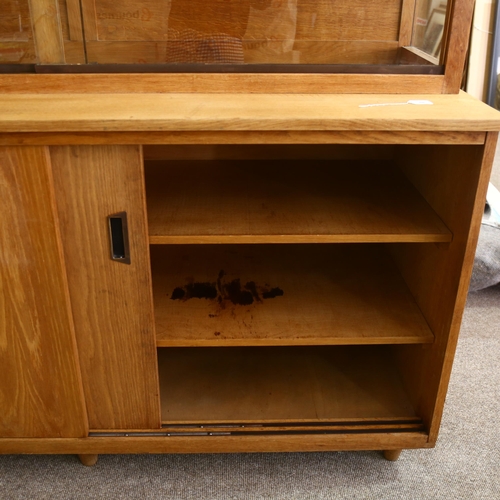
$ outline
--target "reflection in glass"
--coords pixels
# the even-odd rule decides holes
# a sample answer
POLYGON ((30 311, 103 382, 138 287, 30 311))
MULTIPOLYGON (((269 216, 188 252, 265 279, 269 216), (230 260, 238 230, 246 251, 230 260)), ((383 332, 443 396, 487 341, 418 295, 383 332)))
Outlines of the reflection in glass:
POLYGON ((417 48, 436 59, 439 59, 443 44, 444 32, 447 8, 447 0, 417 0, 412 45, 417 48))
POLYGON ((0 0, 0 64, 31 63, 37 62, 33 37, 28 0, 0 0))
MULTIPOLYGON (((44 29, 32 29, 38 21, 30 18, 30 0, 0 0, 0 63, 38 63, 35 47, 50 46, 64 55, 65 63, 136 64, 194 64, 269 65, 273 64, 330 65, 430 65, 429 61, 405 48, 412 45, 437 59, 441 50, 447 1, 440 0, 279 0, 43 0, 52 7, 44 14, 43 23, 55 28, 49 33, 44 29)), ((43 59, 44 63, 58 62, 43 59)))
POLYGON ((108 63, 113 62, 184 63, 279 64, 394 64, 397 54, 403 2, 399 0, 285 0, 140 0, 123 0, 119 8, 114 0, 93 0, 83 12, 85 24, 96 26, 96 34, 86 32, 88 62, 108 63), (125 40, 137 42, 130 51, 119 45, 125 40))

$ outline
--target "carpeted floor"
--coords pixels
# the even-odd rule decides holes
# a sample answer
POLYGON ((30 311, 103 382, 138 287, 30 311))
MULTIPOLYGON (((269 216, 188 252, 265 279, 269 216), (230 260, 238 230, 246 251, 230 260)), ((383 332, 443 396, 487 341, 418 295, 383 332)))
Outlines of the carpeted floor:
POLYGON ((500 430, 499 426, 500 404, 500 285, 493 288, 469 294, 439 441, 436 449, 404 451, 398 462, 388 462, 375 452, 310 453, 276 454, 101 456, 96 466, 89 468, 82 466, 75 456, 0 456, 0 499, 154 499, 312 499, 375 499, 380 500, 475 499, 500 500, 500 430))

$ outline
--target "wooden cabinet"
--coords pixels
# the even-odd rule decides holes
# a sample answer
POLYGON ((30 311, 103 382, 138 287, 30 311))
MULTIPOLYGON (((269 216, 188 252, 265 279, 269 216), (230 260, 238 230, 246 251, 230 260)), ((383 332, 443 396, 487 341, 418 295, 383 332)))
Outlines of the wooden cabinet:
POLYGON ((7 375, 0 379, 1 406, 8 409, 0 419, 0 453, 78 453, 89 464, 97 453, 291 451, 380 449, 392 460, 402 448, 432 447, 436 441, 472 265, 486 188, 500 125, 497 112, 465 95, 432 97, 433 105, 362 108, 362 104, 406 101, 397 96, 245 96, 161 94, 75 96, 23 95, 0 96, 0 168, 3 212, 9 215, 0 222, 3 320, 0 324, 0 350, 7 375), (116 227, 109 219, 123 216, 116 227))

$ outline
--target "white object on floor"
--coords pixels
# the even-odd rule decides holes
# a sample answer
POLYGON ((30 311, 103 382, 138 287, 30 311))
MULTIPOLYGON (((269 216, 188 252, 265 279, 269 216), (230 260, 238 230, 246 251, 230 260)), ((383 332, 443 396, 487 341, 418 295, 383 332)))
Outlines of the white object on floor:
POLYGON ((408 100, 407 102, 387 103, 383 103, 369 104, 359 105, 360 108, 372 107, 381 106, 405 105, 409 104, 416 105, 433 105, 433 102, 429 100, 408 100))
POLYGON ((495 222, 500 224, 500 193, 493 184, 489 183, 487 194, 486 198, 488 203, 491 210, 491 213, 489 218, 489 222, 495 222))

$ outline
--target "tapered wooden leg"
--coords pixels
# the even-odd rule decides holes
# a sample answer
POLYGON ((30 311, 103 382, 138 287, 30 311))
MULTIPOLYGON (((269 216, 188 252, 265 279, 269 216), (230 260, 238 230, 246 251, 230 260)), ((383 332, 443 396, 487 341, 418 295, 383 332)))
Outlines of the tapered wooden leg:
POLYGON ((384 450, 383 455, 384 453, 384 458, 390 461, 397 461, 400 456, 402 449, 398 449, 396 450, 384 450))
POLYGON ((78 457, 83 465, 87 466, 91 466, 95 465, 98 459, 98 454, 79 454, 78 457))

